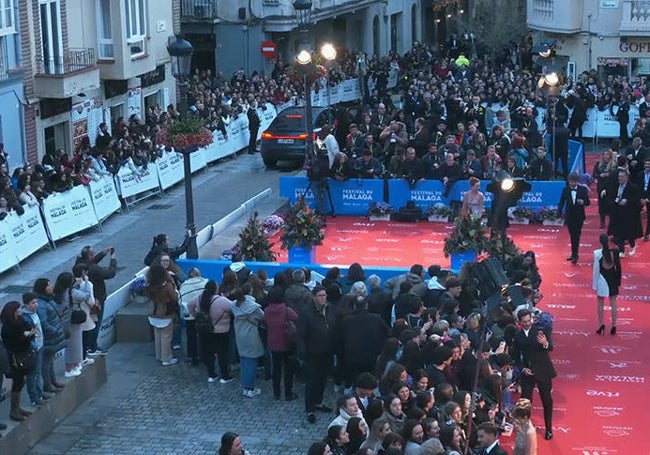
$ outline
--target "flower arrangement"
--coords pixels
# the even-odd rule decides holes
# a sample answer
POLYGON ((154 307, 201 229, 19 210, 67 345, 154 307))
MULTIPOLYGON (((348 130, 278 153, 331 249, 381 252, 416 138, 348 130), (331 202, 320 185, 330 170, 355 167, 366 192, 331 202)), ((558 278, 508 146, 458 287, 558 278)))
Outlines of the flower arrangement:
POLYGON ((369 204, 367 212, 367 216, 381 216, 390 215, 393 211, 392 206, 385 202, 382 201, 378 202, 373 202, 369 204))
POLYGON ((269 235, 281 229, 284 225, 284 220, 280 215, 272 214, 265 218, 262 224, 262 230, 265 235, 269 235))
POLYGON ((218 259, 221 260, 226 261, 230 261, 235 262, 235 259, 239 258, 240 251, 239 248, 239 243, 232 248, 227 250, 224 250, 221 254, 218 259))
POLYGON ((172 147, 177 150, 182 150, 188 147, 202 147, 212 143, 212 133, 206 127, 204 122, 201 118, 193 117, 188 117, 182 120, 172 122, 165 128, 161 128, 156 135, 156 140, 157 144, 161 144, 167 147, 172 147))
POLYGON ((489 241, 487 229, 482 223, 481 218, 469 217, 456 217, 454 222, 450 236, 445 238, 443 251, 446 258, 453 254, 464 253, 468 251, 474 251, 478 254, 487 250, 489 241))
POLYGON ((281 242, 281 247, 286 250, 295 247, 300 247, 308 249, 315 245, 321 245, 324 237, 323 228, 324 223, 318 214, 308 206, 302 194, 294 204, 291 204, 284 216, 284 224, 280 238, 281 242))
POLYGON ((443 203, 436 203, 435 205, 429 206, 425 209, 425 216, 449 216, 452 214, 452 210, 448 206, 443 203))
POLYGON ((508 209, 508 214, 509 218, 514 219, 525 219, 529 220, 534 219, 534 214, 531 208, 526 207, 516 206, 517 207, 512 207, 508 209))
POLYGON ((536 210, 534 214, 536 220, 540 222, 547 220, 553 221, 562 220, 562 216, 558 216, 557 208, 552 206, 542 207, 536 210))
POLYGON ((143 296, 145 295, 144 291, 146 286, 146 279, 144 276, 140 276, 130 283, 129 290, 133 296, 143 296))
POLYGON ((522 253, 520 249, 515 244, 512 239, 501 231, 497 230, 492 230, 490 233, 490 237, 485 246, 485 251, 489 256, 498 258, 501 262, 505 270, 514 258, 522 253))
POLYGON ((248 219, 247 223, 239 234, 239 245, 240 261, 254 261, 271 262, 275 261, 277 255, 272 250, 274 243, 269 242, 268 238, 264 235, 262 223, 258 218, 258 212, 254 212, 253 216, 248 219))

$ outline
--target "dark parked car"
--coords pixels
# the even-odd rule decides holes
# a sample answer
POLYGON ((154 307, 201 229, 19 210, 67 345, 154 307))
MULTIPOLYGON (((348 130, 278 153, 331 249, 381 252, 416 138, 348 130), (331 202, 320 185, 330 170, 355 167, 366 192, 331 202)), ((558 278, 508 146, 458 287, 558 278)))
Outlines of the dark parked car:
MULTIPOLYGON (((305 106, 300 107, 292 107, 282 110, 262 134, 260 150, 264 164, 268 167, 274 167, 278 161, 288 160, 302 163, 305 157, 306 141, 305 106)), ((322 126, 328 123, 328 107, 312 107, 313 129, 314 133, 318 132, 322 126)))

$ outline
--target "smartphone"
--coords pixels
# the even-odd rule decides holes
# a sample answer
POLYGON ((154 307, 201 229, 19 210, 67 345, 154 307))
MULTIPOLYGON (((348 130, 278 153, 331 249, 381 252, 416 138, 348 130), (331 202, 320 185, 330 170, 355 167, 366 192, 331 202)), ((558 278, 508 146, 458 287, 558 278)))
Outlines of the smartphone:
POLYGON ((109 249, 109 254, 112 254, 110 255, 114 254, 115 249, 112 247, 110 248, 109 249))

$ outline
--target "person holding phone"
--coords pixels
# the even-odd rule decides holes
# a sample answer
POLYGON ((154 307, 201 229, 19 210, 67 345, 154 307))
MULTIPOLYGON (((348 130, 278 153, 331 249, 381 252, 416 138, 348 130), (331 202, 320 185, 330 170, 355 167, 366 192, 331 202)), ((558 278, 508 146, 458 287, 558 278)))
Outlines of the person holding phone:
POLYGON ((115 277, 117 266, 114 247, 110 247, 101 252, 96 254, 91 246, 88 245, 83 247, 79 255, 76 260, 75 265, 84 264, 87 268, 87 273, 88 279, 93 285, 95 301, 91 314, 91 317, 96 325, 88 341, 88 355, 94 356, 99 355, 105 355, 106 352, 98 348, 97 341, 103 317, 103 308, 107 295, 106 285, 105 280, 115 277), (108 267, 99 266, 99 264, 105 256, 110 256, 110 261, 108 267))
POLYGON ((552 421, 553 401, 551 393, 552 387, 552 381, 557 375, 550 357, 549 352, 553 350, 553 346, 548 329, 533 323, 531 311, 524 309, 518 312, 517 316, 520 327, 514 338, 512 355, 514 362, 521 371, 519 380, 522 390, 521 397, 532 401, 532 392, 536 385, 542 402, 545 426, 545 439, 549 440, 553 438, 552 427, 552 421))

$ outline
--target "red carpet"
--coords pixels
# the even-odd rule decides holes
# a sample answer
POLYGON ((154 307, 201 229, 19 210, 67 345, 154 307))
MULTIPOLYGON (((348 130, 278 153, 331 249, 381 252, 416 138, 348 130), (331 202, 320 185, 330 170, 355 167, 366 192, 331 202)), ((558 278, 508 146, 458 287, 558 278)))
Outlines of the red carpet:
MULTIPOLYGON (((598 247, 599 230, 596 201, 592 199, 587 221, 583 230, 579 262, 575 267, 564 260, 569 254, 569 236, 565 227, 533 225, 512 225, 507 232, 522 250, 532 249, 536 253, 543 280, 542 289, 544 297, 538 306, 555 316, 553 339, 555 347, 552 357, 559 376, 554 382, 554 438, 550 441, 543 440, 543 422, 539 397, 535 391, 533 420, 538 426, 538 453, 544 455, 574 454, 593 455, 650 454, 646 437, 646 423, 650 421, 650 352, 645 345, 645 336, 650 335, 650 243, 638 242, 636 256, 622 259, 623 280, 618 301, 618 335, 609 336, 609 308, 605 313, 607 335, 597 335, 596 299, 592 290, 592 251, 598 247)), ((316 263, 346 266, 355 261, 368 266, 409 267, 412 263, 450 265, 442 252, 443 240, 450 228, 449 224, 425 222, 414 223, 372 222, 362 218, 340 217, 328 220, 325 243, 316 250, 316 263)), ((587 169, 593 169, 593 154, 588 161, 587 169)), ((502 441, 507 446, 512 439, 502 441)))

